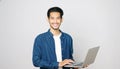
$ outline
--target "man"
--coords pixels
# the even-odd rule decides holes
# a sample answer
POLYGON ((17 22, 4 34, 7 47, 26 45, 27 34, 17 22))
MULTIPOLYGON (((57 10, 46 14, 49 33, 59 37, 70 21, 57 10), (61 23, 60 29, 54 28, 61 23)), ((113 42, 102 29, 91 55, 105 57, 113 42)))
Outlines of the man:
POLYGON ((62 32, 59 28, 63 20, 62 15, 63 17, 63 13, 64 14, 62 9, 58 7, 53 7, 49 9, 47 13, 48 20, 50 27, 50 29, 48 31, 37 36, 34 43, 33 54, 33 59, 32 57, 33 63, 33 65, 37 67, 40 67, 40 69, 58 69, 60 67, 64 69, 71 69, 69 68, 65 68, 64 65, 73 63, 74 62, 73 59, 73 55, 72 57, 73 51, 73 41, 71 37, 71 36, 66 33, 62 32))

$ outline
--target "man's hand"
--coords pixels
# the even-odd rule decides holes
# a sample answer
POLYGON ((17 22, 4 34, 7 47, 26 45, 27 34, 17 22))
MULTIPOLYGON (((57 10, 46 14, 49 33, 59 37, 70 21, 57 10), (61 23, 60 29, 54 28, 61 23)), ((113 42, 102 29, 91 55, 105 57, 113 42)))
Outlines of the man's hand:
POLYGON ((85 68, 89 66, 88 65, 85 65, 81 68, 85 68))
POLYGON ((74 61, 70 59, 66 59, 61 62, 59 62, 59 67, 63 67, 64 65, 74 63, 74 61))

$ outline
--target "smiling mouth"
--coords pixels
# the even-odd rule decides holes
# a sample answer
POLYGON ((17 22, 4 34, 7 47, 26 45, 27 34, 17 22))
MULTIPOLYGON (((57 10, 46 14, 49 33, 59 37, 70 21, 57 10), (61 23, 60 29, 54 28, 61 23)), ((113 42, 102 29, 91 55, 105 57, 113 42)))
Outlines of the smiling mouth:
POLYGON ((55 26, 55 27, 59 25, 60 24, 54 23, 53 26, 55 26))

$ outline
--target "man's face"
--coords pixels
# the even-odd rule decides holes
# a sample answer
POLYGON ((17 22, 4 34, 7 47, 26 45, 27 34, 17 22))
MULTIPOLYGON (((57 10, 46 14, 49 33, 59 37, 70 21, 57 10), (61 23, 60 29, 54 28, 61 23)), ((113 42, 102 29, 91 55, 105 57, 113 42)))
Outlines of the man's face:
POLYGON ((58 30, 61 24, 62 20, 61 16, 60 18, 60 13, 58 12, 51 12, 49 17, 48 20, 49 23, 51 28, 55 30, 58 30))

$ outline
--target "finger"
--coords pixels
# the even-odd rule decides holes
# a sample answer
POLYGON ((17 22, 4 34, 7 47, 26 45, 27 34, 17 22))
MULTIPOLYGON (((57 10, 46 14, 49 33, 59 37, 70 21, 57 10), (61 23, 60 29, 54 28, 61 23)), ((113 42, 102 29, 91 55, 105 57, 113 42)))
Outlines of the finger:
POLYGON ((73 64, 69 62, 68 64, 67 62, 68 65, 73 64))
POLYGON ((89 67, 88 66, 88 65, 84 65, 83 68, 89 67))
POLYGON ((68 58, 69 61, 74 62, 73 60, 69 59, 68 58))

